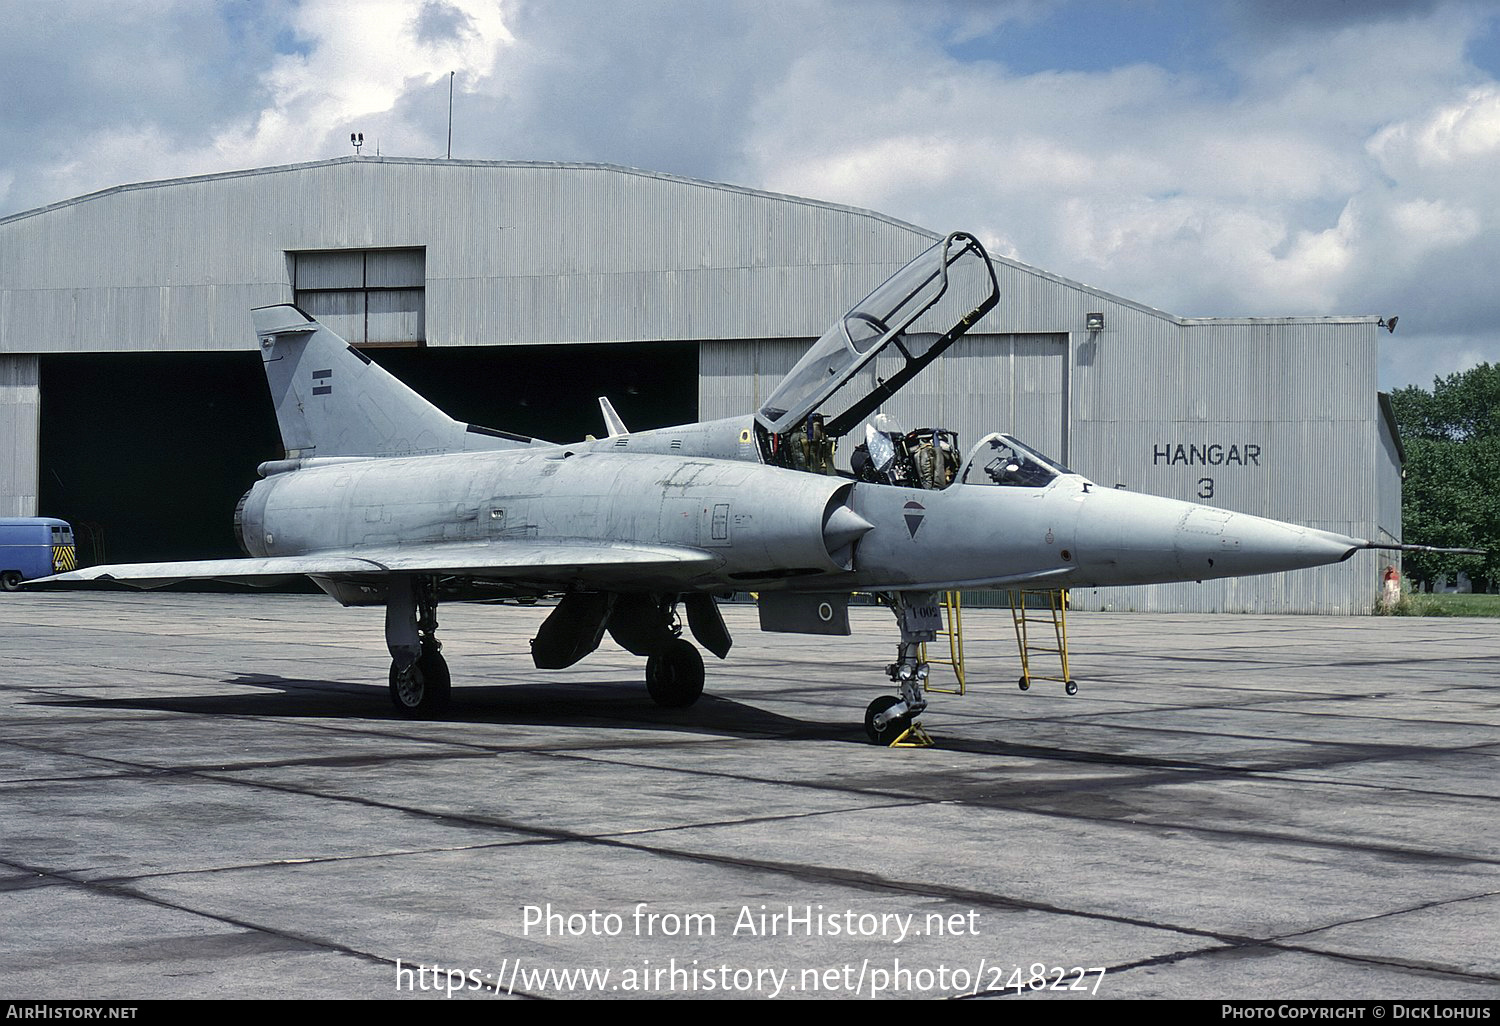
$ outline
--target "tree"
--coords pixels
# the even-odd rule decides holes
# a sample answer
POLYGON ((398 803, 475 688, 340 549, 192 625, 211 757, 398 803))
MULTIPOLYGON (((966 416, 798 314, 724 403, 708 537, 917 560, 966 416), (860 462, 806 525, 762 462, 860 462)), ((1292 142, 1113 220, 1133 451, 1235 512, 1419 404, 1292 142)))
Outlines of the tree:
POLYGON ((1407 543, 1452 547, 1474 547, 1489 550, 1486 556, 1410 553, 1404 563, 1409 575, 1429 585, 1437 577, 1464 571, 1478 588, 1500 579, 1500 368, 1486 363, 1464 372, 1435 379, 1431 393, 1415 385, 1391 392, 1391 402, 1406 453, 1403 494, 1403 535, 1407 543))

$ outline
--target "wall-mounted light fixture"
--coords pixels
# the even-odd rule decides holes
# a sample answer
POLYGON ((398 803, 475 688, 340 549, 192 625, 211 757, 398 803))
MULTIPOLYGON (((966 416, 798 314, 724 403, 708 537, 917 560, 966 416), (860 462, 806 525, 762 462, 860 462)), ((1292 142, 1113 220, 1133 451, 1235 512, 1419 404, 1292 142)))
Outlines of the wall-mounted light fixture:
POLYGON ((1104 330, 1104 314, 1101 312, 1091 312, 1086 315, 1086 329, 1090 332, 1098 332, 1104 330))

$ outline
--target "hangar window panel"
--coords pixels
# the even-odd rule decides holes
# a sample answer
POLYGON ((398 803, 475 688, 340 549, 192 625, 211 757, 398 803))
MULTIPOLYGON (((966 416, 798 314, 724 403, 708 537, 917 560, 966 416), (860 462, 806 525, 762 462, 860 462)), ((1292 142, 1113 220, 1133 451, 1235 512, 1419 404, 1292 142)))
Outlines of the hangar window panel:
POLYGON ((370 341, 385 345, 419 345, 423 342, 424 320, 424 292, 420 288, 368 293, 366 319, 370 341))
POLYGON ((299 290, 362 289, 365 283, 365 253, 361 251, 350 252, 304 253, 296 255, 296 286, 299 290))
POLYGON ((353 344, 365 346, 419 346, 425 343, 425 250, 418 249, 320 251, 293 253, 294 287, 297 305, 353 344))
POLYGON ((421 289, 425 282, 425 252, 421 250, 389 250, 385 251, 370 251, 365 254, 365 283, 369 288, 421 289))
POLYGON ((308 314, 349 342, 357 345, 366 343, 366 301, 363 291, 319 291, 307 292, 298 290, 297 305, 308 314))

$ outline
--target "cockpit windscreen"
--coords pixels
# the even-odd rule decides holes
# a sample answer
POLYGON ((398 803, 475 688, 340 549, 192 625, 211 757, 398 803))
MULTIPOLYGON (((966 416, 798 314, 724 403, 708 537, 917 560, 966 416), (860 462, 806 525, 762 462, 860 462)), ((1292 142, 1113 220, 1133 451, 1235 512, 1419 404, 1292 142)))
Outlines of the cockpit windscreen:
POLYGON ((972 485, 992 485, 1037 488, 1044 487, 1061 474, 1073 474, 1071 470, 1048 459, 1011 436, 996 433, 986 436, 971 451, 960 477, 961 483, 972 485))

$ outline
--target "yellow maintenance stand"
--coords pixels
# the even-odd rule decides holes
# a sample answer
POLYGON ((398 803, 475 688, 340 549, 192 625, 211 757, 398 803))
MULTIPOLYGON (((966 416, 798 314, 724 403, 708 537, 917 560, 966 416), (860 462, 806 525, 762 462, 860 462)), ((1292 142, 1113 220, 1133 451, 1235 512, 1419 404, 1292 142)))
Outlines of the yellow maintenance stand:
MULTIPOLYGON (((1061 682, 1067 695, 1075 695, 1078 688, 1070 673, 1067 626, 1068 591, 1064 590, 1019 590, 1008 592, 1022 669, 1019 686, 1022 691, 1029 690, 1033 680, 1048 680, 1061 682), (1058 657, 1059 674, 1044 674, 1034 658, 1052 656, 1058 657)), ((954 674, 954 685, 942 686, 930 678, 923 684, 926 692, 964 695, 967 689, 963 641, 961 592, 949 591, 942 596, 945 628, 937 632, 939 638, 947 638, 948 657, 930 652, 926 643, 921 648, 921 660, 932 665, 950 665, 954 674)))
POLYGON ((1070 675, 1067 636, 1068 591, 1064 589, 1047 591, 1027 590, 1010 591, 1009 596, 1022 667, 1019 688, 1024 691, 1030 690, 1032 680, 1049 680, 1062 682, 1067 695, 1076 695, 1078 687, 1070 675), (1060 659, 1060 675, 1049 675, 1034 671, 1032 656, 1054 654, 1060 659))
POLYGON ((920 659, 930 664, 951 666, 955 674, 956 684, 950 687, 937 686, 930 677, 924 683, 924 690, 931 693, 955 694, 960 695, 966 694, 966 681, 964 665, 961 606, 961 593, 957 591, 943 592, 942 600, 945 628, 936 632, 939 638, 947 637, 949 653, 948 658, 929 654, 927 644, 921 644, 920 659))

